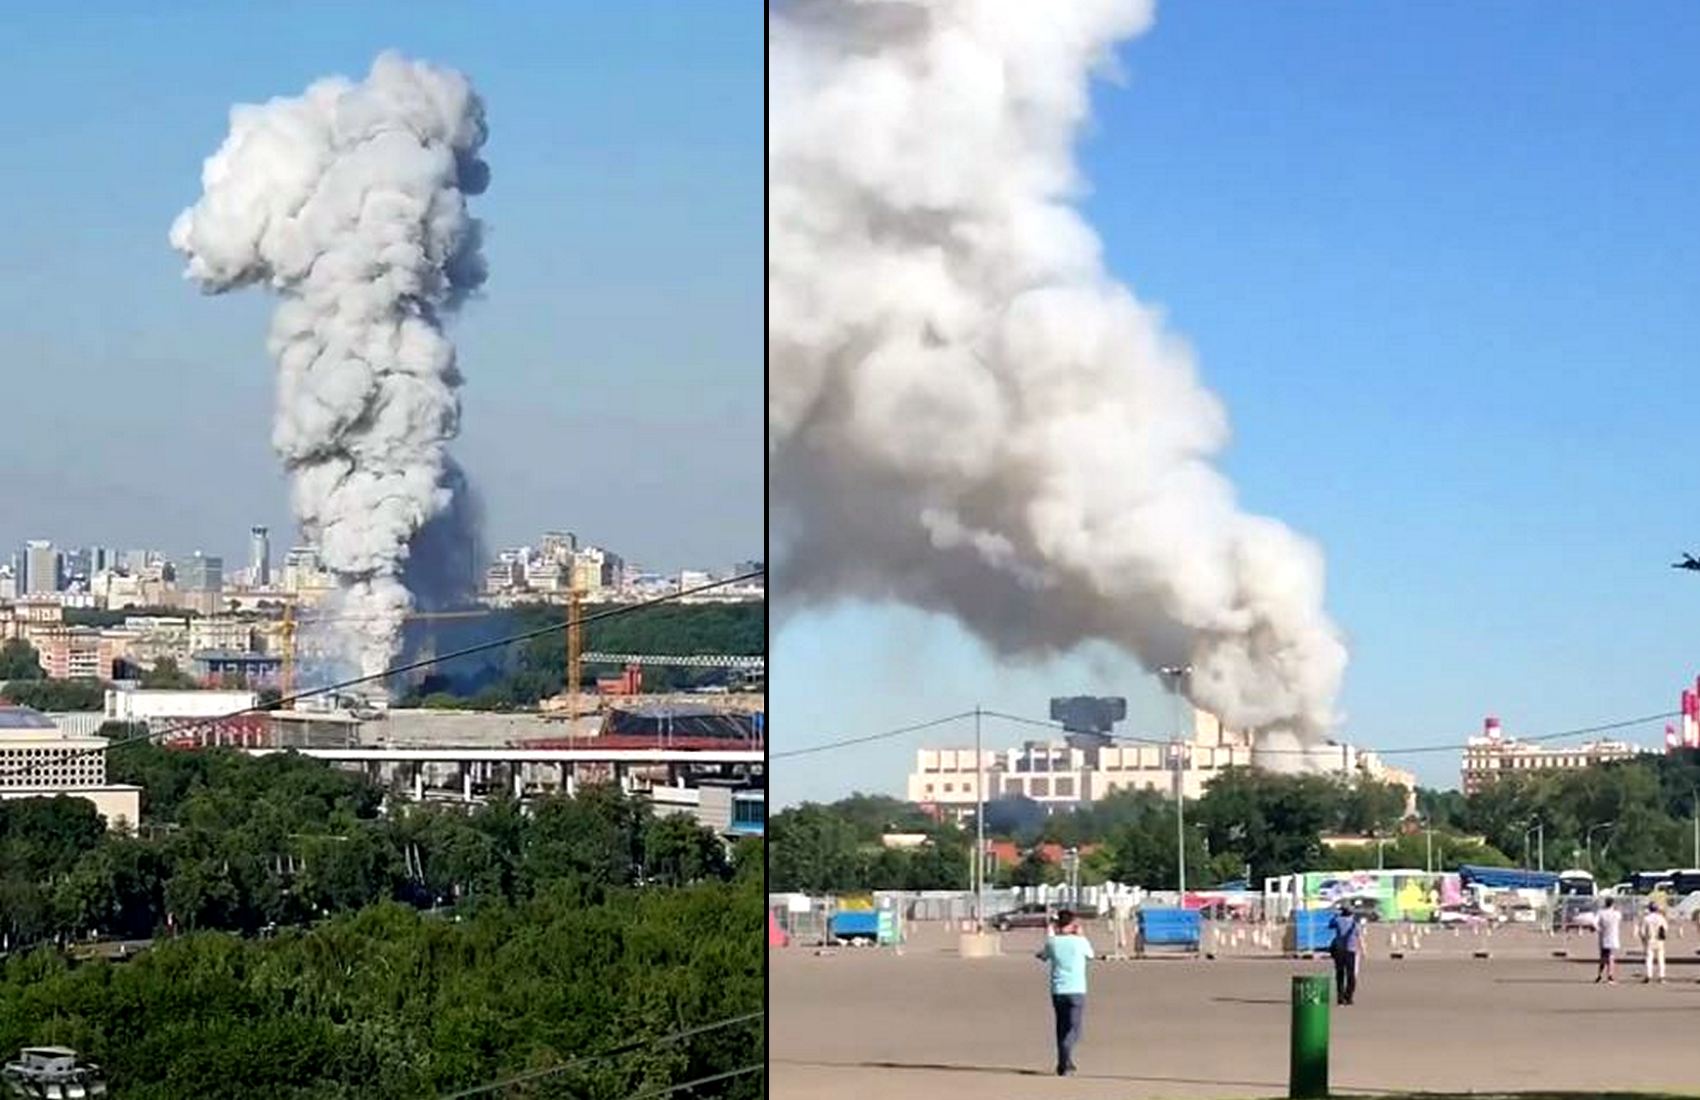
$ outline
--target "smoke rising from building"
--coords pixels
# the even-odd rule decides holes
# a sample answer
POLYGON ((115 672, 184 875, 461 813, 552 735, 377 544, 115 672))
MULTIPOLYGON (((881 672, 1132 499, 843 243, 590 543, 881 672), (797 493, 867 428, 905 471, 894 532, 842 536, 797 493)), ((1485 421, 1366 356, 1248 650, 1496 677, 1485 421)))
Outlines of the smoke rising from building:
POLYGON ((347 633, 346 655, 367 675, 384 669, 399 649, 403 617, 417 601, 439 606, 472 593, 476 559, 476 508, 446 447, 458 433, 461 376, 442 322, 485 279, 480 223, 468 214, 467 198, 485 190, 489 171, 478 155, 487 135, 482 103, 462 74, 386 52, 362 82, 333 77, 313 83, 302 96, 232 108, 228 137, 203 168, 203 196, 172 225, 170 243, 187 258, 187 275, 210 294, 260 284, 279 295, 268 344, 278 369, 273 445, 292 476, 293 512, 339 586, 336 613, 347 633))
POLYGON ((1002 0, 805 0, 781 6, 770 23, 770 487, 784 605, 852 598, 893 600, 953 616, 1005 656, 1044 655, 1103 638, 1147 666, 1188 665, 1190 697, 1234 728, 1259 730, 1267 747, 1315 744, 1332 723, 1347 650, 1323 608, 1324 566, 1317 547, 1274 520, 1245 513, 1213 460, 1229 439, 1224 407, 1199 380, 1189 348, 1104 268, 1099 240, 1073 204, 1083 186, 1071 150, 1088 116, 1090 78, 1110 70, 1114 44, 1150 26, 1148 0, 1086 0, 1034 5, 1002 0))

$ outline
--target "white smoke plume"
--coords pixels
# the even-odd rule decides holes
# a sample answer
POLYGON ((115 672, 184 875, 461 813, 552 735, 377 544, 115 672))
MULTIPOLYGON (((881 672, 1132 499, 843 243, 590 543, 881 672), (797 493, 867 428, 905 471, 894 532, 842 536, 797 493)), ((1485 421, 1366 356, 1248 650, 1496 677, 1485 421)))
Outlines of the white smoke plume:
POLYGON ((485 190, 489 170, 478 154, 487 136, 482 102, 460 73, 385 53, 362 83, 334 77, 313 83, 301 97, 233 107, 227 140, 204 165, 201 200, 176 218, 169 240, 187 259, 187 276, 211 294, 260 283, 279 295, 268 345, 279 367, 273 445, 293 478, 292 503, 298 522, 339 584, 337 616, 349 633, 348 655, 367 676, 385 668, 399 650, 403 619, 417 598, 437 603, 469 593, 476 541, 463 475, 446 449, 459 430, 461 376, 442 319, 484 281, 480 223, 468 214, 467 198, 485 190), (463 587, 464 593, 429 592, 420 581, 463 587), (445 557, 443 562, 409 561, 418 553, 445 557))
POLYGON ((1347 651, 1323 608, 1324 570, 1320 551, 1277 521, 1241 512, 1231 483, 1211 464, 1229 437, 1223 405, 1200 383, 1189 349, 1103 267, 1098 238, 1073 205, 1082 187, 1071 149, 1088 118, 1090 78, 1113 66, 1113 45, 1151 25, 1149 0, 803 0, 782 5, 770 20, 770 495, 784 604, 884 598, 952 615, 1004 655, 1045 655, 1103 638, 1148 667, 1189 664, 1192 699, 1233 727, 1259 730, 1267 747, 1317 744, 1331 725, 1347 651))

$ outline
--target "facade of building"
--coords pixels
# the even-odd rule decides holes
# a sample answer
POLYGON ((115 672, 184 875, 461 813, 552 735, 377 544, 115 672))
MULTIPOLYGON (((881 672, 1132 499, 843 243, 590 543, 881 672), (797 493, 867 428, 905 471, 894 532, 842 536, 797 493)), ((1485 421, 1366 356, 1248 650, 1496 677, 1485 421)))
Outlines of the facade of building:
POLYGON ((191 651, 220 650, 240 653, 251 651, 254 647, 255 632, 253 623, 245 619, 226 616, 216 616, 188 620, 188 644, 191 651))
MULTIPOLYGON (((1228 729, 1215 716, 1193 708, 1190 738, 1178 743, 1123 743, 1094 749, 1074 747, 1063 741, 1029 742, 1016 748, 986 751, 984 763, 987 801, 1024 796, 1051 811, 1072 809, 1124 790, 1155 791, 1172 798, 1178 787, 1190 801, 1202 797, 1208 784, 1227 768, 1254 765, 1253 735, 1228 729)), ((915 770, 907 777, 907 799, 959 820, 972 816, 979 800, 975 754, 972 749, 918 749, 915 770)), ((1374 753, 1344 745, 1325 747, 1318 758, 1328 762, 1337 749, 1341 758, 1340 773, 1403 785, 1407 791, 1407 812, 1414 810, 1416 782, 1414 774, 1386 766, 1374 753)))
POLYGON ((609 589, 619 589, 624 577, 624 563, 619 555, 595 546, 587 546, 578 550, 573 558, 572 577, 574 586, 585 592, 594 594, 609 589))
POLYGON ((1576 746, 1561 746, 1520 740, 1503 735, 1498 718, 1490 717, 1485 720, 1483 733, 1468 739, 1462 762, 1462 788, 1465 794, 1477 793, 1503 776, 1555 770, 1574 770, 1612 761, 1630 759, 1649 751, 1626 742, 1613 740, 1592 741, 1576 746))
POLYGON ((221 557, 204 555, 197 551, 185 564, 180 586, 185 592, 196 593, 220 593, 223 587, 223 561, 221 557))
MULTIPOLYGON (((1194 708, 1191 738, 1178 744, 1125 744, 1093 749, 1075 748, 1062 741, 1027 743, 1015 748, 985 752, 986 800, 1024 796, 1051 810, 1066 809, 1101 799, 1120 790, 1152 790, 1173 797, 1178 782, 1187 799, 1200 798, 1207 783, 1224 769, 1252 765, 1252 740, 1249 734, 1228 730, 1213 716, 1194 708)), ((958 818, 971 816, 979 800, 975 754, 972 749, 920 749, 907 786, 908 800, 958 818)))
POLYGON ((250 533, 248 582, 250 587, 265 588, 270 586, 271 580, 269 533, 267 526, 252 526, 250 533))
POLYGON ((105 764, 106 738, 74 735, 61 730, 50 718, 27 707, 0 706, 0 799, 65 796, 84 798, 93 803, 110 827, 117 828, 122 822, 133 826, 140 821, 140 786, 107 784, 105 764))
POLYGON ((110 680, 114 678, 114 646, 97 628, 57 625, 39 627, 29 632, 28 639, 35 648, 43 670, 49 679, 93 679, 110 680))
POLYGON ((26 543, 20 559, 22 567, 19 589, 20 596, 49 595, 58 592, 62 586, 60 555, 51 542, 44 540, 31 540, 26 543))
POLYGON ((239 685, 249 688, 277 685, 281 680, 282 656, 235 650, 212 649, 194 652, 188 672, 196 679, 207 684, 223 686, 239 685))

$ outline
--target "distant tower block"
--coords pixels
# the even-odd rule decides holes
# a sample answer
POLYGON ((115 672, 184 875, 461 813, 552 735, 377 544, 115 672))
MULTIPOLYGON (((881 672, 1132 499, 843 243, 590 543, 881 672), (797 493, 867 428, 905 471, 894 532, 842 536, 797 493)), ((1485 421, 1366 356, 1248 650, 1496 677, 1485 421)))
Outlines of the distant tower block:
POLYGON ((269 532, 266 526, 253 526, 250 533, 250 547, 249 578, 251 587, 262 588, 269 587, 271 582, 269 542, 269 532))

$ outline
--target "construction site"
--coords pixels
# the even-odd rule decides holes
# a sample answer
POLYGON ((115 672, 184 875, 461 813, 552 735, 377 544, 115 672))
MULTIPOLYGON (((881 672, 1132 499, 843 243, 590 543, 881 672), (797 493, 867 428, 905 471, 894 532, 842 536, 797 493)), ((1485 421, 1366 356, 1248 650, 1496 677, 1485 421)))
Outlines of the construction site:
MULTIPOLYGON (((759 833, 765 820, 765 658, 755 655, 607 653, 585 649, 580 602, 575 598, 566 608, 557 676, 565 689, 528 709, 486 710, 460 699, 449 705, 393 705, 390 700, 422 682, 421 674, 331 691, 348 672, 334 660, 335 632, 347 618, 301 614, 292 600, 261 628, 276 665, 277 702, 265 701, 253 684, 192 690, 155 690, 119 685, 109 692, 102 719, 146 728, 170 748, 232 747, 258 755, 290 750, 364 772, 402 798, 476 805, 496 797, 529 798, 573 792, 585 784, 612 783, 676 811, 690 812, 728 835, 759 833), (717 681, 702 690, 649 691, 646 670, 689 670, 717 681)), ((467 650, 503 651, 490 641, 512 631, 506 613, 486 609, 415 613, 406 618, 407 646, 402 663, 418 663, 467 650)), ((442 665, 467 664, 473 677, 499 666, 478 652, 442 665)))

